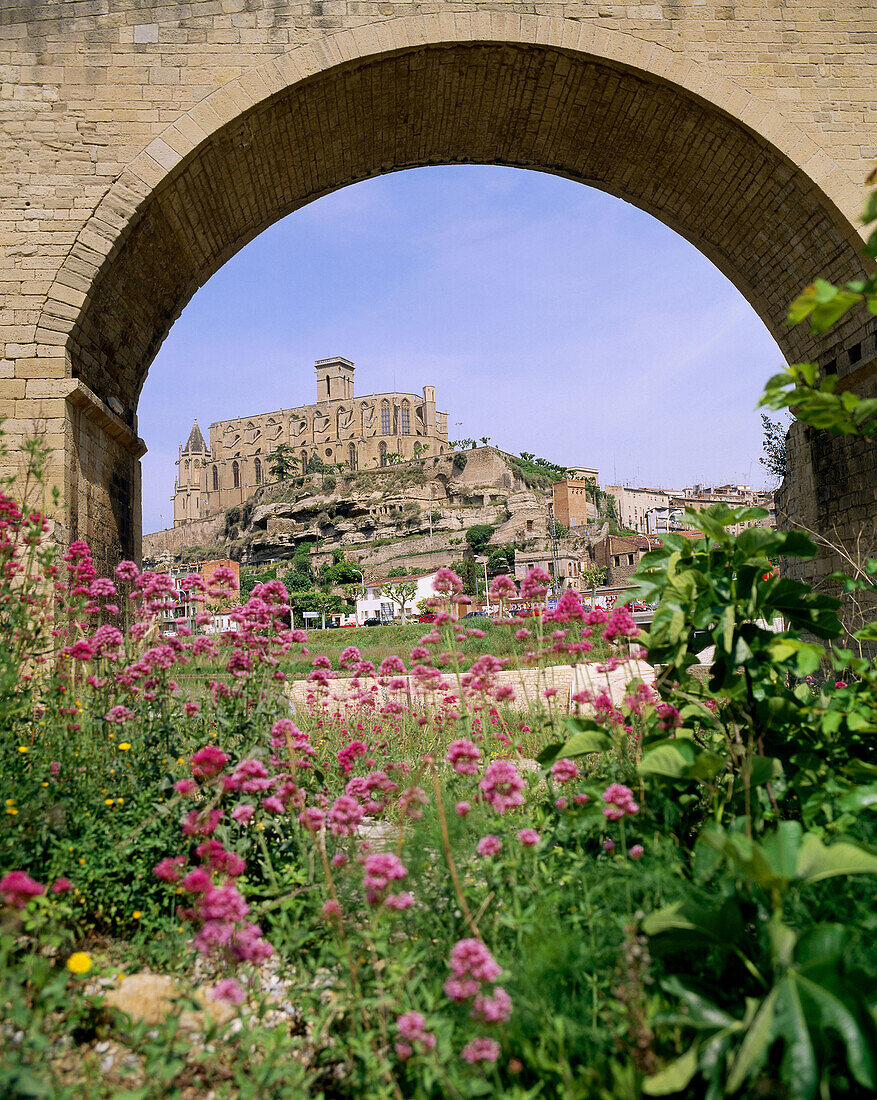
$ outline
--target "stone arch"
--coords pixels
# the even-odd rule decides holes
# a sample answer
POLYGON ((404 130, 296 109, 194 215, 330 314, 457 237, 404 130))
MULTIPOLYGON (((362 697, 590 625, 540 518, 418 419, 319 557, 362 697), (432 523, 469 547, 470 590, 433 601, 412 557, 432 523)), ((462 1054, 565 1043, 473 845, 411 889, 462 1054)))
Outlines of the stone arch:
MULTIPOLYGON (((122 170, 67 254, 44 304, 38 330, 47 354, 52 346, 100 409, 119 408, 122 423, 133 430, 137 399, 150 364, 171 325, 196 289, 242 246, 278 218, 339 187, 391 170, 440 163, 497 163, 552 172, 604 189, 645 209, 692 241, 738 286, 790 359, 819 357, 843 376, 874 356, 874 330, 851 318, 826 340, 783 325, 786 304, 819 265, 825 278, 843 279, 860 273, 859 237, 850 220, 859 202, 857 183, 774 106, 685 55, 684 41, 668 33, 664 46, 578 20, 485 11, 401 18, 341 31, 260 64, 214 92, 171 124, 122 170)), ((76 519, 77 501, 72 500, 72 528, 85 536, 116 526, 124 552, 135 552, 130 527, 117 515, 76 519)), ((138 509, 137 444, 117 429, 112 445, 127 468, 126 508, 138 509)), ((88 450, 76 429, 70 446, 82 454, 88 450)))
POLYGON ((215 463, 212 467, 212 490, 216 493, 219 489, 219 478, 218 469, 215 463))
POLYGON ((387 443, 382 439, 379 445, 379 464, 382 468, 387 465, 387 443))
POLYGON ((232 463, 232 474, 233 488, 240 488, 240 467, 239 462, 235 459, 232 463))
POLYGON ((257 456, 254 460, 254 480, 256 485, 260 485, 262 481, 262 466, 260 458, 257 456))

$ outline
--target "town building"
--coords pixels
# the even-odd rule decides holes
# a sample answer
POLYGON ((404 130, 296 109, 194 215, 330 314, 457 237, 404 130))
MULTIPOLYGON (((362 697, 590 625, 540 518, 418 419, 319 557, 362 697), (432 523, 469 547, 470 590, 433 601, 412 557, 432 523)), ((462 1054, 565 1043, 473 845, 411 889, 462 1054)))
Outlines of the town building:
POLYGON ((381 592, 382 588, 401 584, 414 583, 416 592, 406 602, 405 608, 406 616, 414 614, 418 603, 422 600, 431 599, 436 595, 433 584, 438 570, 399 577, 385 577, 369 581, 364 590, 364 594, 356 600, 355 620, 357 625, 361 625, 369 618, 379 618, 383 622, 389 623, 402 617, 400 604, 381 592))
MULTIPOLYGON (((559 549, 557 555, 559 588, 569 587, 579 589, 581 585, 586 583, 593 564, 587 546, 574 549, 559 549)), ((515 551, 515 580, 522 581, 532 568, 540 568, 550 576, 554 586, 555 578, 554 558, 551 549, 537 551, 515 551)))
POLYGON ((687 525, 682 520, 682 514, 686 509, 702 510, 716 503, 725 503, 733 507, 764 507, 771 514, 763 520, 749 520, 729 527, 730 533, 737 533, 749 526, 775 526, 774 494, 769 491, 758 491, 744 485, 727 485, 708 487, 698 484, 687 488, 666 490, 651 488, 635 488, 627 486, 607 486, 606 491, 615 499, 618 522, 621 528, 644 534, 657 534, 680 530, 687 525))
POLYGON ((315 362, 317 401, 313 404, 210 424, 210 444, 206 444, 196 419, 185 446, 179 446, 178 469, 173 500, 175 526, 216 515, 246 499, 261 484, 275 479, 271 470, 277 448, 284 444, 293 472, 341 465, 351 470, 381 467, 396 461, 449 452, 446 413, 436 410, 435 386, 424 386, 421 394, 397 392, 354 397, 354 363, 339 356, 315 362))
POLYGON ((231 571, 238 587, 240 583, 240 566, 238 562, 227 559, 217 559, 208 561, 184 563, 175 566, 166 572, 173 580, 176 593, 175 603, 161 612, 160 630, 163 635, 175 635, 180 626, 194 633, 218 633, 237 628, 229 616, 228 609, 220 608, 191 598, 192 594, 182 588, 182 581, 191 574, 199 574, 207 585, 217 569, 223 567, 231 571), (199 629, 196 625, 195 618, 198 613, 205 610, 211 613, 211 621, 199 629))
POLYGON ((598 481, 598 470, 582 467, 573 467, 568 470, 569 478, 552 483, 554 515, 556 522, 570 529, 587 524, 596 518, 596 509, 593 498, 598 481))
POLYGON ((607 535, 593 544, 594 565, 605 568, 605 576, 602 583, 606 586, 615 586, 625 584, 637 570, 641 559, 646 553, 661 546, 660 538, 640 535, 627 536, 607 535))

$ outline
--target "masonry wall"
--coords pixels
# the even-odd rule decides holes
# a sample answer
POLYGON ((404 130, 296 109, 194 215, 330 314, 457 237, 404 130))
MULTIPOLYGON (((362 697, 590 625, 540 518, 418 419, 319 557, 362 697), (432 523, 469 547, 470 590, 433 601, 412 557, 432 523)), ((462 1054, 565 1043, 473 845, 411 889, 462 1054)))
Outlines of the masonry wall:
MULTIPOLYGON (((793 293, 815 273, 839 279, 857 274, 855 225, 875 138, 877 8, 871 0, 845 0, 827 8, 810 0, 781 5, 757 0, 746 8, 715 2, 599 4, 584 0, 523 4, 506 0, 395 3, 382 0, 193 0, 180 4, 113 0, 53 1, 5 5, 0 11, 0 403, 13 453, 5 468, 18 470, 15 448, 26 434, 42 433, 54 452, 48 473, 65 494, 57 525, 62 540, 87 536, 105 559, 138 552, 139 485, 136 404, 146 371, 170 326, 195 290, 240 247, 274 220, 335 187, 397 168, 452 161, 510 164, 558 172, 632 200, 691 239, 736 282, 792 358, 817 357, 857 386, 877 355, 874 319, 852 314, 824 340, 784 328, 783 313, 793 293), (83 384, 92 397, 82 404, 41 386, 56 382, 83 384)), ((814 455, 814 473, 834 503, 823 508, 825 522, 863 523, 872 503, 859 478, 869 475, 869 458, 825 461, 814 455)))

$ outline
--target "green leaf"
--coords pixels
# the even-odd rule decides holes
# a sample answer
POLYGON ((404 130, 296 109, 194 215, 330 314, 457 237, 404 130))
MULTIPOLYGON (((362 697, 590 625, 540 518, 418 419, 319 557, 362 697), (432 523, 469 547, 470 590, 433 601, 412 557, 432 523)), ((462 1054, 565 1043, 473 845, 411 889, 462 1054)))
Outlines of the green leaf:
MULTIPOLYGON (((874 1027, 863 1003, 858 1003, 841 988, 836 989, 820 982, 813 981, 807 974, 793 971, 790 975, 790 982, 794 982, 798 1003, 812 1001, 818 1011, 807 1015, 818 1023, 823 1031, 832 1030, 839 1034, 845 1046, 848 1066, 859 1084, 870 1089, 877 1087, 874 1058, 874 1027)), ((793 1065, 794 1079, 798 1078, 799 1066, 793 1065)))
POLYGON ((841 797, 838 802, 838 807, 844 812, 856 812, 867 809, 877 810, 877 785, 859 786, 841 797))
POLYGON ((637 768, 638 774, 659 776, 674 779, 710 779, 722 768, 725 762, 723 758, 707 751, 699 750, 689 741, 678 739, 671 743, 663 743, 647 751, 637 768))
POLYGON ((611 739, 602 728, 592 719, 568 718, 563 723, 565 727, 573 733, 573 737, 563 744, 556 758, 565 758, 599 752, 603 751, 611 747, 611 739))
POLYGON ((737 1052, 726 1083, 726 1092, 731 1095, 738 1090, 747 1078, 764 1063, 773 1034, 776 1005, 779 989, 775 986, 761 1004, 737 1052))
POLYGON ((877 855, 846 841, 836 842, 830 846, 825 846, 815 833, 808 833, 803 836, 797 858, 795 872, 800 881, 808 883, 842 875, 877 873, 877 855))
POLYGON ((697 1070, 698 1064, 698 1046, 696 1042, 686 1053, 643 1082, 642 1090, 646 1095, 655 1096, 670 1095, 681 1091, 687 1087, 697 1070))

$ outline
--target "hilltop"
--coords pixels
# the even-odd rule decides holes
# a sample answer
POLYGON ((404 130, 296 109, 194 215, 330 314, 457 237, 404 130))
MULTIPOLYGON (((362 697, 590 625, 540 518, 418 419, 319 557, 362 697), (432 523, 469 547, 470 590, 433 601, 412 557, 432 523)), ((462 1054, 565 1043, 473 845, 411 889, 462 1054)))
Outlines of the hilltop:
POLYGON ((318 472, 264 485, 240 505, 228 509, 224 517, 202 521, 144 537, 144 557, 155 564, 207 556, 229 557, 250 565, 293 558, 301 544, 310 544, 317 559, 340 549, 363 568, 435 568, 460 558, 467 531, 475 525, 491 529, 488 536, 493 544, 514 544, 522 548, 541 544, 547 533, 548 507, 551 501, 552 470, 488 445, 446 455, 420 458, 388 467, 350 472, 318 472))

